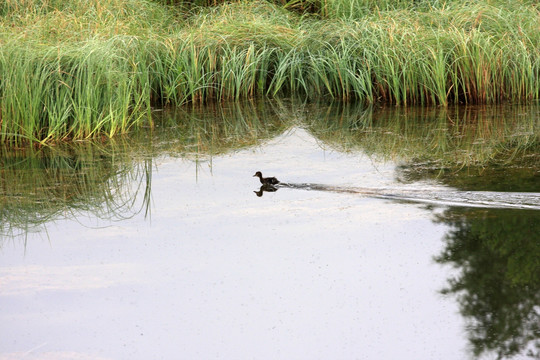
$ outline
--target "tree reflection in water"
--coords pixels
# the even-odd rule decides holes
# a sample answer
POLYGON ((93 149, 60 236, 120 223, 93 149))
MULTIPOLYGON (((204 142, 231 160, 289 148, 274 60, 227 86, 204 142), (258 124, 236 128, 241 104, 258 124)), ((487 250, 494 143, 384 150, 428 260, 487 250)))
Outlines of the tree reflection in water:
POLYGON ((451 208, 437 217, 437 222, 449 225, 451 229, 444 238, 446 245, 444 251, 435 260, 442 264, 450 264, 459 271, 455 277, 450 279, 443 293, 456 295, 461 311, 466 320, 469 340, 474 354, 478 356, 484 353, 495 352, 499 358, 507 358, 522 353, 534 358, 540 358, 540 213, 536 211, 492 209, 451 208))

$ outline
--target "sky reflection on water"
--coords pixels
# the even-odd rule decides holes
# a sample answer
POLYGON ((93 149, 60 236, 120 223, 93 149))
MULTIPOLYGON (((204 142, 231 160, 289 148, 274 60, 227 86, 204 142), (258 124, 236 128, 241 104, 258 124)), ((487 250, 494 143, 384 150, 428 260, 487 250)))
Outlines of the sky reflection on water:
MULTIPOLYGON (((439 258, 447 245, 443 239, 455 225, 441 220, 451 207, 379 199, 362 195, 282 189, 259 198, 253 193, 260 185, 252 173, 258 170, 288 182, 381 188, 448 189, 435 179, 404 184, 396 177, 396 164, 357 152, 344 153, 327 148, 302 128, 294 128, 260 146, 195 161, 161 154, 152 159, 150 213, 141 212, 120 221, 97 217, 90 211, 81 210, 76 216, 57 217, 24 239, 4 239, 0 253, 0 323, 0 358, 83 359, 265 358, 308 359, 464 359, 472 354, 459 304, 453 296, 440 294, 449 280, 460 273, 439 258)), ((136 209, 146 201, 139 192, 136 209)), ((539 216, 530 211, 531 223, 539 216)))

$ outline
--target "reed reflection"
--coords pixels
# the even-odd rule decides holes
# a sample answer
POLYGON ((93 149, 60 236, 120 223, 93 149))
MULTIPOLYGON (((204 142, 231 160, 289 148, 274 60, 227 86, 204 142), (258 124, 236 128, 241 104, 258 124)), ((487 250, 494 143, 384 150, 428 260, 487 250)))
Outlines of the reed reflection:
POLYGON ((90 213, 101 219, 118 220, 129 218, 143 211, 148 215, 152 173, 152 158, 140 155, 133 151, 128 142, 115 142, 103 146, 95 143, 82 143, 37 149, 30 147, 22 149, 2 149, 0 160, 2 170, 0 174, 0 236, 9 237, 24 235, 28 232, 39 231, 48 222, 63 218, 76 218, 84 213, 90 213))
POLYGON ((281 103, 255 102, 216 104, 200 107, 173 109, 156 113, 156 129, 150 132, 145 130, 104 142, 80 142, 41 148, 28 147, 15 149, 6 147, 0 148, 0 237, 25 237, 28 232, 42 231, 48 222, 69 218, 75 219, 83 214, 106 220, 120 220, 130 218, 140 213, 149 216, 153 165, 153 158, 160 155, 183 158, 187 161, 201 162, 210 159, 214 156, 251 146, 278 135, 287 129, 282 113, 285 108, 281 103))
POLYGON ((535 166, 540 165, 540 114, 538 106, 496 106, 488 107, 476 106, 448 108, 367 108, 360 106, 344 106, 337 104, 317 113, 311 111, 306 123, 309 131, 326 145, 339 151, 352 151, 359 150, 368 155, 378 159, 397 161, 418 166, 427 165, 453 171, 472 166, 491 166, 497 164, 505 164, 528 157, 530 162, 535 162, 535 166))

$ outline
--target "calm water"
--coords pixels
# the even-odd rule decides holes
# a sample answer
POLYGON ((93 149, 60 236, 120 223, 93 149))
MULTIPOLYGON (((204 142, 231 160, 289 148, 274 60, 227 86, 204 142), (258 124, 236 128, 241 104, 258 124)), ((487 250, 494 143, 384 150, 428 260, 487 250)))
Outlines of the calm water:
POLYGON ((539 107, 410 112, 272 104, 252 104, 238 108, 210 108, 164 115, 164 129, 101 145, 82 144, 39 150, 3 151, 1 176, 0 301, 0 359, 412 359, 527 358, 540 355, 540 169, 537 138, 540 111, 539 107), (260 193, 259 181, 252 176, 258 170, 290 184, 260 193), (512 126, 496 124, 501 116, 512 126))

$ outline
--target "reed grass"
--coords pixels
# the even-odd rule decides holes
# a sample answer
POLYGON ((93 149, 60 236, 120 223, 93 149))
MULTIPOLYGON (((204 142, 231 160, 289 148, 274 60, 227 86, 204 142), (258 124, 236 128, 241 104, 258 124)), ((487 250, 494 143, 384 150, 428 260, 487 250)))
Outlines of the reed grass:
POLYGON ((427 1, 383 0, 368 2, 363 0, 283 1, 194 2, 190 1, 108 0, 104 1, 8 0, 0 4, 0 141, 14 145, 30 142, 49 143, 114 135, 153 124, 151 108, 166 104, 179 105, 264 97, 304 96, 311 100, 322 99, 406 105, 495 104, 507 101, 530 102, 540 99, 540 12, 533 1, 484 0, 472 3, 427 1), (288 10, 309 7, 316 15, 303 15, 288 10), (193 5, 214 5, 208 8, 193 5))

